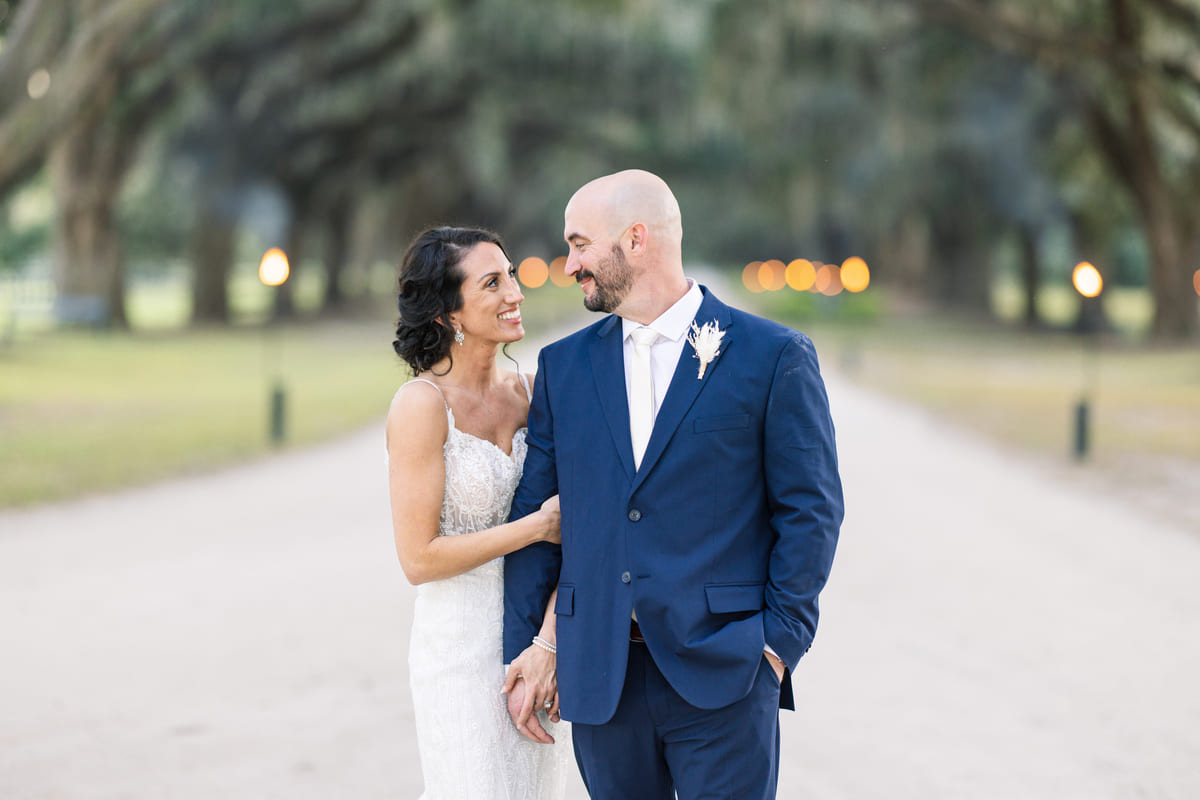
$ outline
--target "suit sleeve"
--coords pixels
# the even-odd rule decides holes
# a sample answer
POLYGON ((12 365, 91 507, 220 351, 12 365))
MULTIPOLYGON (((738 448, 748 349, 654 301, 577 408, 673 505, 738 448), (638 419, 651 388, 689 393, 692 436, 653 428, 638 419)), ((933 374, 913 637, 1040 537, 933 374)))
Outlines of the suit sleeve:
MULTIPOLYGON (((557 584, 561 562, 561 547, 541 541, 505 556, 504 582, 504 663, 509 663, 527 647, 541 627, 544 613, 550 595, 557 584)), ((527 425, 527 452, 522 476, 513 499, 509 520, 519 519, 538 509, 541 504, 558 492, 553 435, 553 422, 548 396, 544 351, 539 358, 527 425)))
POLYGON ((818 622, 818 595, 828 579, 844 512, 842 489, 838 469, 833 425, 814 347, 807 337, 797 333, 784 349, 776 366, 765 419, 764 467, 771 524, 777 538, 770 557, 764 623, 765 640, 791 670, 812 644, 818 622))

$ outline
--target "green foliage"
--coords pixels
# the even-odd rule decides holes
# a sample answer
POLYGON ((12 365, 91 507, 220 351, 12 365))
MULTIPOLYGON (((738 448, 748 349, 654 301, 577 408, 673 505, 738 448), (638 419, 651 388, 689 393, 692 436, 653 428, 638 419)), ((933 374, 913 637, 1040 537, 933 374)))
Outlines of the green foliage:
POLYGON ((18 230, 13 230, 0 223, 0 271, 18 270, 36 256, 45 253, 48 247, 49 232, 47 224, 37 224, 24 227, 18 230))

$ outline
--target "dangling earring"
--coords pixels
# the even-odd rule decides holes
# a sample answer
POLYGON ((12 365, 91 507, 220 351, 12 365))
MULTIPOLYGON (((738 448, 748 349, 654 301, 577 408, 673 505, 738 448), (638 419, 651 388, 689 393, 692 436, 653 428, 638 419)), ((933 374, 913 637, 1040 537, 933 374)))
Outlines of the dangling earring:
POLYGON ((455 329, 454 340, 460 347, 463 346, 465 339, 465 335, 461 329, 455 329))

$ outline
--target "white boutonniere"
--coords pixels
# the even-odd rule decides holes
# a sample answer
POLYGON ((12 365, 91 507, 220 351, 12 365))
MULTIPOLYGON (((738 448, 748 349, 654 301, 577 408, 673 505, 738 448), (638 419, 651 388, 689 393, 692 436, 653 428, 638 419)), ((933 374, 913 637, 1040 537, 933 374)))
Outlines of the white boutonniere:
POLYGON ((725 332, 719 328, 715 320, 698 327, 694 321, 691 326, 691 332, 686 339, 692 346, 695 352, 695 356, 700 362, 697 379, 703 379, 709 363, 719 355, 721 342, 725 332))

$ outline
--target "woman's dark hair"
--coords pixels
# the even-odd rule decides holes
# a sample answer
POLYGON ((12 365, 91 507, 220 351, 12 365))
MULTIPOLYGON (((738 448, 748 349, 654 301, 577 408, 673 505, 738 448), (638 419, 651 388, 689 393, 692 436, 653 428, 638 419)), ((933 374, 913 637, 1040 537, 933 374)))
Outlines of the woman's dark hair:
POLYGON ((502 240, 497 234, 481 229, 449 227, 429 228, 419 234, 408 247, 399 270, 398 287, 398 306, 400 314, 393 344, 396 353, 411 367, 414 374, 428 370, 451 353, 454 331, 449 315, 462 307, 461 287, 465 277, 460 267, 461 262, 471 248, 480 243, 495 243, 508 256, 502 240))

